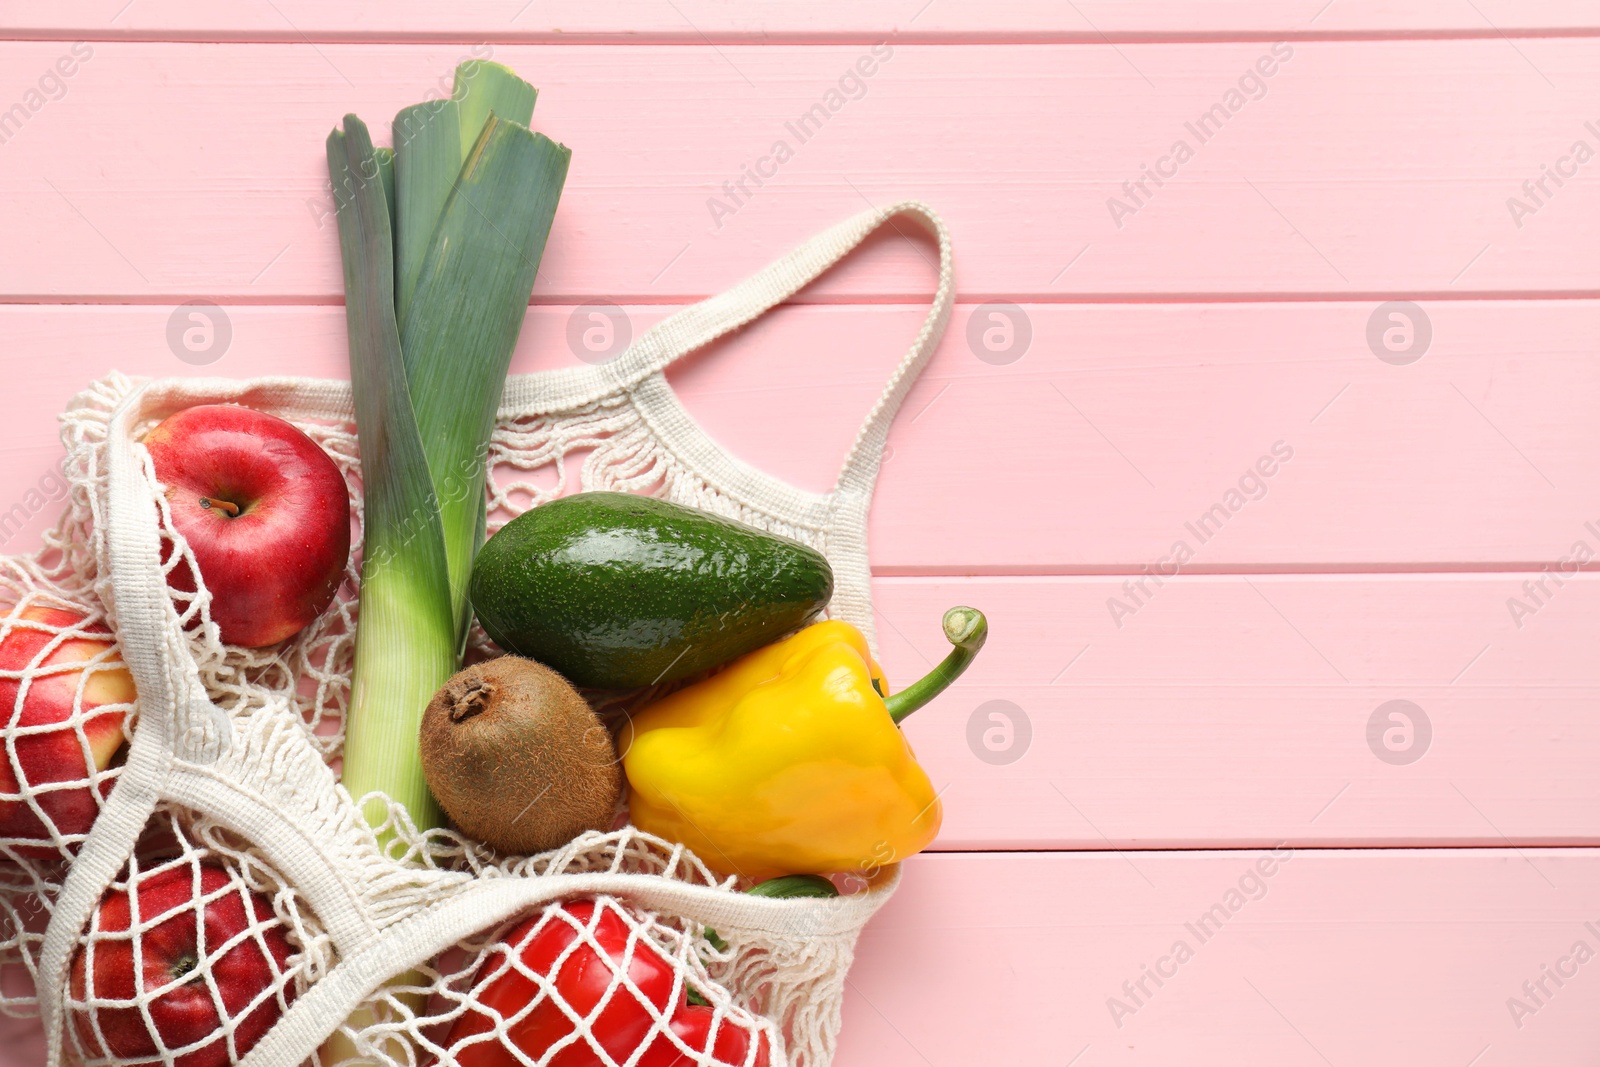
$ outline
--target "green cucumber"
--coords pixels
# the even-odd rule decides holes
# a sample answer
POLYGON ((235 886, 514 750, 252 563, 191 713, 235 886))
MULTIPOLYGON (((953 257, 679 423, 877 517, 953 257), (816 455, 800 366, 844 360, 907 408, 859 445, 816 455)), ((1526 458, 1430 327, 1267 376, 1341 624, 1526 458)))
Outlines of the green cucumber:
POLYGON ((806 898, 830 898, 839 896, 836 886, 831 880, 816 874, 798 874, 778 877, 766 880, 745 891, 749 895, 783 899, 806 898))
POLYGON ((591 492, 560 498, 525 512, 488 539, 475 561, 470 590, 472 604, 485 631, 501 648, 548 665, 576 685, 609 689, 634 688, 690 676, 766 645, 814 619, 832 596, 833 576, 825 557, 811 547, 728 519, 662 500, 614 492, 591 492))
MULTIPOLYGON (((781 899, 815 898, 820 899, 839 897, 838 890, 831 880, 816 874, 801 874, 776 877, 762 882, 744 891, 747 895, 781 899)), ((712 928, 706 927, 703 932, 707 941, 718 951, 727 951, 730 945, 712 928)), ((690 995, 691 1004, 699 994, 691 988, 690 995)), ((702 996, 700 1003, 707 1003, 702 996)))

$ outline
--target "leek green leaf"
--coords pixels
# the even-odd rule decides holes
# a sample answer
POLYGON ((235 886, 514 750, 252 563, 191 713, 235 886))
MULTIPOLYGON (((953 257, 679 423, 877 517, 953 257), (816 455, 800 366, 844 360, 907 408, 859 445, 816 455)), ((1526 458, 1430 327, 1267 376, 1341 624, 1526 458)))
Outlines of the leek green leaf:
POLYGON ((379 171, 385 195, 388 215, 393 229, 394 224, 396 204, 394 161, 395 155, 393 148, 381 147, 374 148, 374 155, 379 171))
POLYGON ((537 90, 504 65, 484 60, 470 60, 460 64, 456 69, 451 99, 459 106, 460 159, 464 160, 470 154, 491 114, 524 127, 530 127, 537 96, 537 90))
POLYGON ((517 124, 491 116, 449 195, 418 275, 416 287, 401 325, 401 343, 416 416, 439 504, 459 637, 470 620, 467 586, 473 556, 482 539, 486 450, 506 377, 569 164, 570 150, 517 124))
POLYGON ((459 105, 453 100, 434 100, 402 109, 395 117, 392 128, 396 157, 397 207, 395 237, 395 257, 397 265, 396 321, 404 321, 423 259, 449 195, 461 171, 464 155, 459 151, 459 105))

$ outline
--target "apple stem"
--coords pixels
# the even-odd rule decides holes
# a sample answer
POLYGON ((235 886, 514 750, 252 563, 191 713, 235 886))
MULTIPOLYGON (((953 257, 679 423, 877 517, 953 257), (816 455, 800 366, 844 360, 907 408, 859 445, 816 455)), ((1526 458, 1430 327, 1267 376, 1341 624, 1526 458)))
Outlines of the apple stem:
POLYGON ((214 507, 223 511, 231 517, 237 517, 240 512, 239 506, 229 501, 223 500, 214 500, 203 496, 199 502, 202 508, 209 509, 214 507))

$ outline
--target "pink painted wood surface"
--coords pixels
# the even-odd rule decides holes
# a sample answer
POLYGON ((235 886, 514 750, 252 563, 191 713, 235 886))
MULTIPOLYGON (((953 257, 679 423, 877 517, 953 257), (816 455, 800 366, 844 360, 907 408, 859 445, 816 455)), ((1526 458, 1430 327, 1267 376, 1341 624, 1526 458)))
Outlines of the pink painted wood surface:
POLYGON ((1256 852, 921 857, 908 864, 906 885, 864 935, 861 956, 850 978, 840 1064, 998 1064, 1157 1064, 1430 1067, 1525 1065, 1580 1067, 1600 1056, 1600 1037, 1592 1023, 1600 998, 1594 959, 1577 968, 1569 955, 1580 939, 1595 953, 1600 866, 1593 851, 1486 851, 1296 852, 1261 879, 1256 852), (1575 974, 1515 1025, 1506 1001, 1557 964, 1575 974), (1157 966, 1176 973, 1136 1006, 1121 987, 1157 966), (1186 929, 1215 905, 1231 906, 1238 905, 1204 943, 1186 929), (1116 1027, 1106 1001, 1114 995, 1137 1009, 1116 1027), (1170 955, 1177 940, 1187 940, 1193 957, 1178 966, 1170 955))
POLYGON ((80 0, 67 8, 16 0, 0 2, 0 22, 12 37, 80 37, 274 41, 399 39, 496 40, 595 40, 701 42, 707 39, 817 42, 893 35, 898 39, 1102 41, 1140 38, 1338 34, 1544 34, 1597 28, 1595 6, 1578 0, 1430 0, 1400 4, 1380 0, 1213 0, 1198 4, 1189 0, 1085 0, 1069 4, 1043 4, 1025 0, 878 0, 870 5, 839 0, 806 4, 741 4, 704 0, 628 0, 603 5, 582 0, 474 0, 472 4, 446 5, 419 0, 330 4, 307 0, 233 0, 225 5, 196 0, 80 0))
MULTIPOLYGON (((1278 850, 1277 857, 1261 851, 925 855, 909 861, 901 891, 866 929, 847 987, 839 1067, 878 1064, 948 1067, 1001 1063, 1102 1065, 1368 1064, 1372 1067, 1461 1067, 1465 1064, 1588 1067, 1600 1053, 1593 1017, 1600 1008, 1600 979, 1594 958, 1579 966, 1570 955, 1579 940, 1600 951, 1600 859, 1593 850, 1278 850), (1122 989, 1158 966, 1170 973, 1159 988, 1147 977, 1137 1003, 1122 989), (1558 987, 1541 970, 1559 966, 1575 974, 1558 987), (1542 980, 1548 994, 1534 1003, 1522 986, 1542 980), (1172 950, 1181 939, 1193 954, 1179 965, 1172 950), (1210 912, 1205 940, 1188 930, 1210 912), (1112 1016, 1110 997, 1136 1010, 1112 1016), (1535 1009, 1512 1016, 1510 998, 1535 1009)), ((0 1022, 3 1063, 35 1064, 41 1055, 37 1022, 0 1022)))
MULTIPOLYGON (((1596 598, 1588 576, 1559 584, 1541 571, 1600 541, 1594 454, 1597 193, 1587 165, 1533 197, 1522 189, 1584 141, 1599 148, 1597 8, 1574 0, 1289 0, 728 4, 710 0, 395 2, 95 0, 66 7, 0 0, 0 196, 9 207, 0 270, 0 337, 13 378, 0 396, 0 551, 23 551, 47 521, 56 410, 84 382, 113 368, 141 374, 342 374, 344 357, 336 252, 322 189, 322 136, 349 109, 380 127, 478 45, 541 86, 538 126, 575 148, 574 167, 516 364, 520 371, 572 364, 565 328, 578 302, 616 300, 638 331, 683 302, 719 291, 818 229, 871 204, 916 195, 942 211, 955 233, 961 301, 947 339, 894 429, 872 520, 880 642, 890 678, 903 683, 940 655, 937 614, 959 600, 989 611, 996 637, 968 678, 906 725, 948 812, 939 852, 910 860, 904 890, 866 934, 850 984, 840 1064, 1582 1064, 1600 1055, 1590 966, 1533 1002, 1522 988, 1584 941, 1600 950, 1596 598), (879 40, 894 53, 765 186, 714 224, 708 204, 879 40), (227 355, 205 368, 179 363, 165 340, 174 305, 197 296, 224 302, 235 336, 227 355), (1395 367, 1369 349, 1367 327, 1380 301, 1420 300, 1434 331, 1424 358, 1395 367), (1261 858, 1235 847, 1304 844, 1212 939, 1185 932, 1261 858), (1433 734, 1417 762, 1385 762, 1369 742, 1368 719, 1393 699, 1421 707, 1433 734), (1015 362, 984 362, 966 331, 994 300, 1019 304, 1033 340, 1015 362), (1282 38, 1294 54, 1203 146, 1187 128, 1282 38), (1203 545, 1188 528, 1280 439, 1295 452, 1203 545), (1117 1025, 1106 1001, 1188 935, 1197 955, 1117 1025), (1117 225, 1106 203, 1181 136, 1199 150, 1117 225), (1197 551, 1161 588, 1122 589, 1177 540, 1197 551), (983 740, 996 712, 1032 734, 1014 762, 983 740), (77 39, 94 43, 69 80, 40 82, 77 39)), ((886 373, 915 329, 933 277, 925 239, 888 234, 788 309, 674 370, 673 385, 710 433, 740 456, 805 488, 823 489, 886 373)), ((6 1023, 0 1063, 37 1063, 36 1027, 6 1023)))
MULTIPOLYGON (((1434 340, 1418 363, 1394 367, 1367 347, 1366 329, 1377 303, 1032 305, 1022 308, 1033 340, 1018 360, 1000 366, 980 359, 968 336, 975 315, 980 336, 989 312, 965 303, 894 429, 872 516, 872 560, 878 573, 1134 573, 1172 559, 1176 541, 1194 550, 1182 571, 1535 569, 1561 559, 1600 520, 1600 427, 1587 415, 1600 405, 1600 371, 1590 353, 1597 304, 1592 301, 1428 302, 1434 340), (1278 441, 1294 455, 1286 462, 1271 457, 1278 441), (1249 474, 1264 456, 1272 477, 1249 474), (1237 504, 1225 522, 1209 508, 1237 504)), ((734 454, 805 489, 828 488, 863 416, 925 314, 915 305, 788 307, 675 367, 671 376, 689 410, 734 454)), ((340 378, 348 372, 341 308, 227 306, 233 341, 217 362, 194 368, 175 357, 165 334, 174 305, 0 308, 9 355, 31 369, 13 388, 26 400, 7 429, 0 475, 0 536, 33 536, 54 514, 6 515, 60 456, 54 415, 95 369, 142 375, 299 373, 340 378)), ((574 307, 537 306, 528 317, 513 369, 524 372, 579 365, 567 334, 574 307)), ((627 327, 636 336, 673 309, 630 304, 627 327)))
MULTIPOLYGON (((1453 366, 1521 404, 1506 424, 1587 429, 1589 361, 1580 356, 1590 303, 1439 303, 1438 333, 1469 350, 1397 369, 1352 346, 1366 307, 1340 304, 1029 308, 1041 350, 1000 368, 974 358, 958 328, 897 424, 874 515, 874 549, 880 580, 881 642, 892 679, 913 678, 940 656, 936 618, 951 602, 974 602, 993 616, 997 640, 954 695, 916 718, 908 729, 947 800, 943 848, 1161 846, 1271 842, 1392 843, 1595 842, 1600 740, 1585 715, 1600 685, 1588 648, 1600 611, 1588 583, 1527 594, 1522 583, 1542 577, 1513 553, 1471 557, 1484 572, 1204 576, 1218 567, 1264 569, 1272 545, 1353 547, 1371 534, 1367 567, 1450 559, 1435 541, 1402 558, 1391 532, 1479 537, 1496 522, 1523 522, 1547 496, 1539 476, 1445 380, 1453 366), (1208 542, 1188 528, 1205 504, 1129 514, 1118 490, 1143 487, 1124 458, 1088 432, 1062 440, 1062 410, 1026 425, 1051 374, 1034 361, 1061 363, 1061 409, 1069 396, 1138 451, 1165 432, 1163 482, 1178 502, 1210 483, 1212 501, 1237 482, 1239 470, 1186 468, 1219 436, 1238 443, 1235 468, 1255 461, 1291 406, 1271 382, 1306 388, 1300 414, 1337 397, 1314 425, 1334 441, 1307 444, 1208 542), (1437 721, 1436 748, 1416 767, 1387 767, 1366 748, 1365 721, 1381 702, 1412 698, 1437 721), (1027 756, 1003 767, 982 763, 968 743, 967 718, 990 699, 1015 702, 1035 726, 1027 756), (1316 449, 1370 460, 1303 491, 1299 520, 1263 537, 1256 531, 1316 449), (926 579, 927 570, 1051 568, 1121 570, 1091 578, 926 579), (1128 577, 1168 556, 1172 539, 1196 549, 1180 578, 1126 592, 1128 577), (1080 557, 1046 509, 1074 500, 1100 554, 1080 557), (1283 337, 1336 338, 1319 380, 1302 353, 1278 354, 1283 337), (1422 454, 1406 420, 1421 410, 1436 433, 1453 424, 1456 441, 1422 454), (1171 430, 1185 407, 1208 412, 1200 445, 1171 430), (961 425, 1009 427, 972 454, 961 425), (1512 492, 1497 502, 1485 474, 1496 455, 1512 492), (1454 528, 1436 529, 1425 507, 1459 509, 1454 528), (1353 527, 1342 516, 1365 505, 1387 521, 1353 527), (1137 432, 1106 418, 1116 403, 1142 418, 1137 432), (1375 412, 1353 419, 1361 389, 1386 399, 1375 412), (1058 478, 1097 472, 1099 495, 1058 478), (1542 328, 1548 352, 1530 355, 1522 339, 1542 328), (1067 553, 1034 563, 1029 543, 1067 553), (1542 377, 1519 390, 1514 365, 1542 377), (1561 724, 1547 731, 1518 729, 1526 721, 1561 724), (1425 508, 1404 516, 1422 485, 1425 508), (1148 337, 1170 347, 1147 354, 1148 337)), ((734 453, 808 488, 824 489, 919 313, 915 308, 842 306, 786 309, 673 371, 686 403, 734 453), (820 352, 849 352, 849 361, 818 383, 820 352)), ((139 374, 343 373, 344 326, 339 308, 229 308, 234 343, 218 362, 198 369, 179 362, 166 344, 167 307, 12 308, 0 313, 15 356, 40 369, 18 385, 0 533, 24 545, 55 508, 14 521, 53 490, 54 415, 81 384, 79 368, 115 352, 118 367, 139 374)), ((515 363, 519 371, 574 365, 566 330, 571 308, 534 308, 515 363)), ((1577 510, 1526 529, 1526 548, 1557 564, 1578 541, 1600 552, 1600 515, 1577 510)), ((1588 444, 1561 439, 1534 454, 1564 484, 1588 444)), ((629 307, 629 324, 642 331, 666 309, 629 307)), ((1287 561, 1326 571, 1344 557, 1309 555, 1287 561)))
POLYGON ((1600 843, 1600 726, 1590 713, 1600 699, 1600 670, 1591 651, 1600 622, 1600 595, 1590 581, 1568 581, 1517 626, 1507 606, 1529 574, 1185 576, 1169 581, 1117 624, 1107 603, 1135 604, 1117 578, 880 578, 874 588, 883 660, 891 685, 919 676, 942 654, 938 618, 950 604, 972 603, 991 617, 994 644, 946 698, 907 721, 906 733, 943 798, 946 819, 937 848, 1161 848, 1289 842, 1333 845, 1600 843), (1431 726, 1431 739, 1413 738, 1414 763, 1385 763, 1370 745, 1367 725, 1381 705, 1410 700, 1431 726), (1010 762, 987 763, 983 734, 996 727, 988 746, 1010 762))
MULTIPOLYGON (((1600 290, 1593 248, 1600 240, 1600 182, 1547 183, 1537 212, 1514 220, 1506 202, 1550 165, 1573 169, 1573 143, 1600 144, 1588 127, 1600 81, 1600 39, 1552 37, 1494 40, 1299 42, 1253 102, 1238 92, 1239 78, 1276 62, 1265 42, 1138 45, 899 45, 805 143, 788 129, 861 61, 876 62, 867 46, 495 46, 494 56, 530 74, 542 89, 536 125, 574 147, 574 166, 541 277, 540 300, 592 297, 670 302, 711 294, 840 216, 909 196, 937 203, 960 246, 960 291, 970 300, 1247 294, 1590 294, 1600 290), (1233 91, 1239 109, 1204 142, 1185 128, 1233 91), (776 174, 749 197, 722 191, 753 164, 776 174), (1161 187, 1123 193, 1145 165, 1177 174, 1161 187), (1181 167, 1167 156, 1179 138, 1195 152, 1181 167), (781 167, 767 155, 782 138, 794 153, 781 167), (1139 209, 1113 219, 1111 197, 1139 209)), ((99 42, 72 78, 1 146, 0 197, 19 207, 7 234, 13 254, 0 263, 0 296, 13 301, 95 299, 157 301, 202 294, 245 301, 336 301, 340 276, 327 225, 322 138, 349 109, 379 124, 444 80, 468 48, 462 45, 213 45, 99 42)), ((931 282, 926 248, 891 233, 882 250, 820 285, 816 295, 835 300, 926 294, 931 282)), ((61 42, 0 43, 0 68, 10 73, 0 106, 22 99, 68 50, 61 42)))

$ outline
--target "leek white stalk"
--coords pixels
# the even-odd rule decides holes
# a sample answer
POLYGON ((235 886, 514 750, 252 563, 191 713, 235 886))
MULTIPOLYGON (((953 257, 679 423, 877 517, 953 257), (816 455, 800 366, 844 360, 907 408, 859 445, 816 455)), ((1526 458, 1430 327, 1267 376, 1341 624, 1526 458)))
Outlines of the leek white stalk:
MULTIPOLYGON (((366 126, 352 114, 328 137, 327 155, 337 206, 365 507, 360 606, 342 781, 355 798, 375 791, 403 804, 418 830, 442 825, 445 817, 426 786, 417 742, 421 717, 432 696, 458 667, 471 617, 467 591, 472 560, 485 534, 485 463, 496 410, 570 159, 568 150, 529 130, 535 91, 503 66, 472 61, 459 67, 453 98, 405 109, 394 120, 395 149, 374 147, 366 126)), ((354 1045, 340 1031, 323 1048, 323 1063, 356 1058, 354 1045)), ((364 1008, 347 1020, 348 1030, 363 1034, 377 1019, 364 1008)), ((420 994, 394 992, 403 1009, 420 1014, 426 1003, 420 994)), ((387 816, 387 806, 373 802, 363 812, 374 825, 387 816)), ((410 1053, 392 1036, 383 1051, 405 1062, 410 1053)), ((406 988, 421 979, 406 973, 388 984, 406 988)))

